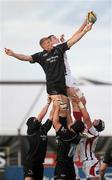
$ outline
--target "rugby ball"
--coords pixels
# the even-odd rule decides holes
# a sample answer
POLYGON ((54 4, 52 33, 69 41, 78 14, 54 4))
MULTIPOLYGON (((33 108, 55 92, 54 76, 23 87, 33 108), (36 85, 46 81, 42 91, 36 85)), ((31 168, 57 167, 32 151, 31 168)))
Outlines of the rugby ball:
POLYGON ((93 11, 89 11, 91 12, 88 12, 88 18, 87 16, 88 22, 93 23, 95 23, 97 19, 97 18, 93 11))

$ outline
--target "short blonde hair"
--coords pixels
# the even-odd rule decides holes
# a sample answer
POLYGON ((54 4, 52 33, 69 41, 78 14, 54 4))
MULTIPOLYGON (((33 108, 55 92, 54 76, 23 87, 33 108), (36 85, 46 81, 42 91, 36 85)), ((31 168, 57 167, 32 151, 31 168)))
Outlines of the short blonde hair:
POLYGON ((40 39, 39 43, 42 48, 42 44, 45 43, 43 42, 49 39, 48 37, 42 37, 44 38, 40 39))

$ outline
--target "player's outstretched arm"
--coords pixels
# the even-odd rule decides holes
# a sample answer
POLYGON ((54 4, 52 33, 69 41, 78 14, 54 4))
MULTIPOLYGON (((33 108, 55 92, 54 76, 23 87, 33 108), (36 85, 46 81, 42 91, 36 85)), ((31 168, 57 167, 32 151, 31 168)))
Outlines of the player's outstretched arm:
POLYGON ((70 48, 72 46, 82 38, 86 33, 92 29, 93 24, 92 23, 88 23, 90 24, 87 24, 83 30, 77 33, 73 34, 73 35, 67 42, 68 47, 70 48))
POLYGON ((20 54, 16 53, 10 49, 6 48, 5 49, 5 53, 9 56, 11 56, 18 59, 18 60, 25 61, 32 61, 32 59, 33 61, 32 56, 28 55, 30 56, 22 54, 20 54))
POLYGON ((83 119, 86 124, 89 130, 92 126, 92 122, 89 114, 86 108, 80 100, 78 96, 76 94, 73 99, 73 102, 74 100, 77 104, 79 108, 82 113, 83 119))
MULTIPOLYGON (((88 22, 87 18, 86 18, 80 28, 76 31, 74 35, 78 34, 79 33, 84 30, 84 29, 88 22)), ((63 42, 61 43, 65 42, 65 38, 64 37, 65 35, 63 33, 60 37, 60 42, 63 42)))
POLYGON ((86 26, 88 23, 88 22, 87 18, 86 18, 81 26, 81 27, 74 33, 77 34, 83 31, 86 26))
POLYGON ((51 100, 48 96, 47 103, 44 107, 43 107, 41 111, 37 116, 38 121, 42 121, 42 120, 46 114, 50 105, 51 101, 51 100))

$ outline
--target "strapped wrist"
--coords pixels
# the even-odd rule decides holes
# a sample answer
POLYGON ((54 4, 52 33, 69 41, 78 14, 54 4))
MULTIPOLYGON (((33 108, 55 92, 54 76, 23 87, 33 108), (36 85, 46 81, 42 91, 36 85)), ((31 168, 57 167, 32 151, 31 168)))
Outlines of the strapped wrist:
POLYGON ((85 33, 88 31, 84 28, 83 31, 85 33))
POLYGON ((80 101, 78 104, 78 105, 80 109, 84 109, 84 106, 82 102, 80 101))

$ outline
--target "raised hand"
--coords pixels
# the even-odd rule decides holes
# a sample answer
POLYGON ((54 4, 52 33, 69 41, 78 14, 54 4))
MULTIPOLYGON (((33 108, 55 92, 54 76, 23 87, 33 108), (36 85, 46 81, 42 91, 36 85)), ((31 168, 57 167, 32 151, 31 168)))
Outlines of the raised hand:
POLYGON ((93 23, 95 23, 97 19, 97 18, 96 14, 92 11, 88 12, 87 16, 88 22, 93 23))
POLYGON ((50 96, 48 95, 47 99, 47 103, 49 106, 52 100, 50 96))
POLYGON ((5 53, 10 56, 13 56, 14 54, 14 52, 10 49, 5 48, 5 53))
POLYGON ((85 27, 83 31, 86 32, 90 31, 92 29, 93 23, 88 23, 85 27))
POLYGON ((75 94, 76 95, 72 96, 72 100, 78 104, 80 101, 79 97, 75 94))
POLYGON ((64 34, 63 33, 60 37, 60 41, 63 42, 65 42, 64 34))

